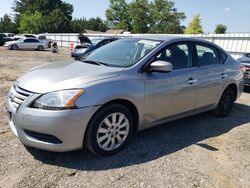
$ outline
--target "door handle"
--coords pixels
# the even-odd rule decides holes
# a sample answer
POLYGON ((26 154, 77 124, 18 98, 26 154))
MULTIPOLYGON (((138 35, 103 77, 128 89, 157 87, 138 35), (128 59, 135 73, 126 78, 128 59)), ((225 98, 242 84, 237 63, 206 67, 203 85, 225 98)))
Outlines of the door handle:
POLYGON ((193 84, 198 82, 198 79, 195 79, 191 78, 186 82, 189 84, 193 84))
POLYGON ((228 75, 224 73, 221 73, 221 78, 223 79, 227 77, 228 77, 228 75))

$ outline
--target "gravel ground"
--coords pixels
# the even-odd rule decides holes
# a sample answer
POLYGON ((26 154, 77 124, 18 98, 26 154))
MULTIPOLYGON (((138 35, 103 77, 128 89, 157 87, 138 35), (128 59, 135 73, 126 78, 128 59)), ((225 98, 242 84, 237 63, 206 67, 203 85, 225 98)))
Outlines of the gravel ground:
POLYGON ((10 87, 15 79, 32 67, 50 62, 70 60, 68 49, 61 49, 59 54, 53 54, 48 51, 41 52, 35 51, 11 51, 0 48, 0 187, 110 187, 221 187, 225 188, 236 187, 250 188, 250 89, 247 89, 240 99, 236 103, 233 111, 229 117, 221 119, 206 113, 170 123, 140 132, 132 139, 129 146, 118 154, 110 157, 96 157, 86 150, 63 153, 54 153, 32 149, 25 148, 9 129, 8 124, 8 119, 5 110, 5 98, 10 87))

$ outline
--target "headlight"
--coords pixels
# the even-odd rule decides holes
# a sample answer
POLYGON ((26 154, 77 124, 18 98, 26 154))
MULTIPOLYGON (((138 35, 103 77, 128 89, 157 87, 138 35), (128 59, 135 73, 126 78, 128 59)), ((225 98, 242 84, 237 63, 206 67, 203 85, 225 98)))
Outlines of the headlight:
POLYGON ((32 107, 41 109, 52 110, 60 110, 67 109, 78 108, 75 106, 75 102, 84 92, 84 90, 82 89, 74 89, 70 90, 66 90, 48 93, 43 95, 37 99, 35 101, 31 106, 32 107))

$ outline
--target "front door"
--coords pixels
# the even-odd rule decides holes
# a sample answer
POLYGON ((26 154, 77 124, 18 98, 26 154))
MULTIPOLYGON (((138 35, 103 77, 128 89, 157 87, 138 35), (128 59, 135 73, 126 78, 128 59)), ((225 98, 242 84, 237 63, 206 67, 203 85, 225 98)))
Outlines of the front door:
POLYGON ((145 112, 144 119, 145 123, 153 123, 153 122, 184 113, 192 110, 196 107, 197 87, 198 82, 197 77, 197 68, 192 68, 192 53, 189 44, 181 42, 169 45, 156 55, 154 61, 161 60, 166 61, 172 63, 173 67, 173 71, 168 73, 154 72, 144 72, 145 88, 145 112))

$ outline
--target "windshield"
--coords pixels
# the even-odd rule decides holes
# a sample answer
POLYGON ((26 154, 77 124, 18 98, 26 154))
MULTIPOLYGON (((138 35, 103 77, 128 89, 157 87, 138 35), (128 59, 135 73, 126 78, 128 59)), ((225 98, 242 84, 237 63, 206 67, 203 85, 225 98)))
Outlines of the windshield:
POLYGON ((161 43, 161 41, 152 40, 144 39, 135 39, 132 38, 128 39, 122 39, 108 44, 96 50, 91 53, 85 58, 84 57, 83 61, 92 61, 105 63, 105 64, 110 66, 127 67, 132 65, 139 61, 139 60, 145 56, 161 43))

